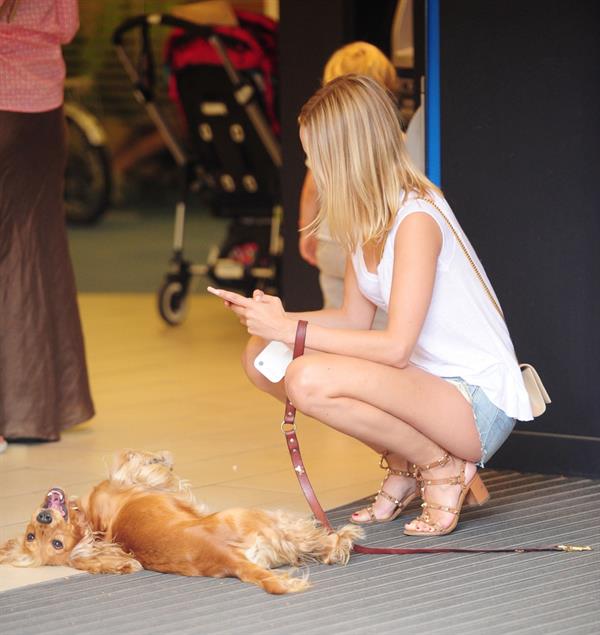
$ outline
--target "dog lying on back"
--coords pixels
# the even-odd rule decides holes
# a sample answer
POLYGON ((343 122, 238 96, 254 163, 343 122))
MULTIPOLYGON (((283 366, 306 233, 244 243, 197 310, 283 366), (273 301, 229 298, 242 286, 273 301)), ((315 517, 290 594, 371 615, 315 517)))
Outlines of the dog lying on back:
POLYGON ((24 567, 47 565, 64 565, 94 573, 130 573, 143 569, 190 576, 233 577, 257 585, 270 593, 279 594, 301 591, 310 586, 306 577, 295 577, 289 573, 271 570, 282 565, 295 566, 311 562, 346 564, 354 541, 363 535, 361 529, 354 525, 347 525, 331 535, 314 521, 287 513, 238 508, 210 514, 196 503, 188 483, 174 474, 170 453, 124 451, 116 456, 108 478, 99 484, 82 500, 68 499, 63 490, 54 487, 47 494, 40 509, 35 511, 23 537, 11 540, 0 548, 0 563, 24 567))

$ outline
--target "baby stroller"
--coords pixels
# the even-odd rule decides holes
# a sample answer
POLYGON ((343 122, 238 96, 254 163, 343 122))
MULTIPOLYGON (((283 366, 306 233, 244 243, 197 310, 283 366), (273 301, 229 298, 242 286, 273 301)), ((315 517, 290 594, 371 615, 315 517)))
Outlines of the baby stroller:
POLYGON ((207 275, 214 284, 249 294, 256 287, 275 293, 279 286, 282 240, 280 230, 282 215, 279 172, 281 159, 274 95, 274 62, 265 49, 275 45, 274 34, 268 31, 269 21, 260 22, 260 16, 238 12, 239 27, 203 26, 171 15, 161 14, 142 15, 126 20, 114 31, 113 40, 119 57, 134 86, 134 95, 153 121, 180 169, 182 186, 175 212, 173 252, 165 278, 158 292, 158 306, 161 317, 170 325, 180 324, 185 316, 186 302, 192 275, 207 275), (206 265, 194 265, 183 257, 183 245, 186 204, 191 189, 209 193, 211 207, 216 214, 231 219, 225 243, 211 251, 206 265), (170 71, 169 94, 178 104, 186 123, 190 145, 188 149, 179 141, 161 112, 156 97, 155 67, 149 31, 158 26, 174 27, 165 50, 170 71), (135 64, 122 39, 132 30, 136 36, 138 57, 135 64))

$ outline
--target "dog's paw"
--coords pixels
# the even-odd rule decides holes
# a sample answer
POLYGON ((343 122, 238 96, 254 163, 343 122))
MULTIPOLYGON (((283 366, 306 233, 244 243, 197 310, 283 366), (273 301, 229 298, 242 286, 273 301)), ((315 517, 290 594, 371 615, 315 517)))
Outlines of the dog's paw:
POLYGON ((262 581, 260 585, 269 593, 278 595, 282 594, 302 592, 306 590, 311 586, 308 580, 308 571, 300 576, 293 575, 293 571, 288 572, 273 572, 270 577, 262 581))
POLYGON ((122 574, 127 574, 134 573, 143 569, 141 563, 134 559, 131 559, 119 565, 116 569, 115 573, 122 574))

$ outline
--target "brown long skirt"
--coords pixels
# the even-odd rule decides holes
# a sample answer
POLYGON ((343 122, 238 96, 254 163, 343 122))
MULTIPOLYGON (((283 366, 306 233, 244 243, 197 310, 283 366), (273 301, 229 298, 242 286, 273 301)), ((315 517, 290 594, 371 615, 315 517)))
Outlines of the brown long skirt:
POLYGON ((91 418, 94 413, 89 387, 73 270, 68 249, 63 206, 63 178, 66 156, 65 127, 62 107, 45 113, 20 113, 0 111, 0 434, 9 439, 59 440, 61 430, 91 418))

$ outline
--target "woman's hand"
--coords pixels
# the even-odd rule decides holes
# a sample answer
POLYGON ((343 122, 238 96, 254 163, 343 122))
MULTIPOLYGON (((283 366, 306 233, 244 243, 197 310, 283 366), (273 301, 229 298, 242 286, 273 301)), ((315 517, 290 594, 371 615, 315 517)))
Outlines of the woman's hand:
POLYGON ((287 317, 282 305, 281 301, 278 297, 265 294, 259 290, 254 290, 252 298, 247 298, 234 292, 208 287, 208 291, 224 300, 225 306, 231 310, 239 317, 240 321, 247 329, 249 334, 258 336, 267 340, 276 340, 292 344, 294 341, 297 322, 287 317))

